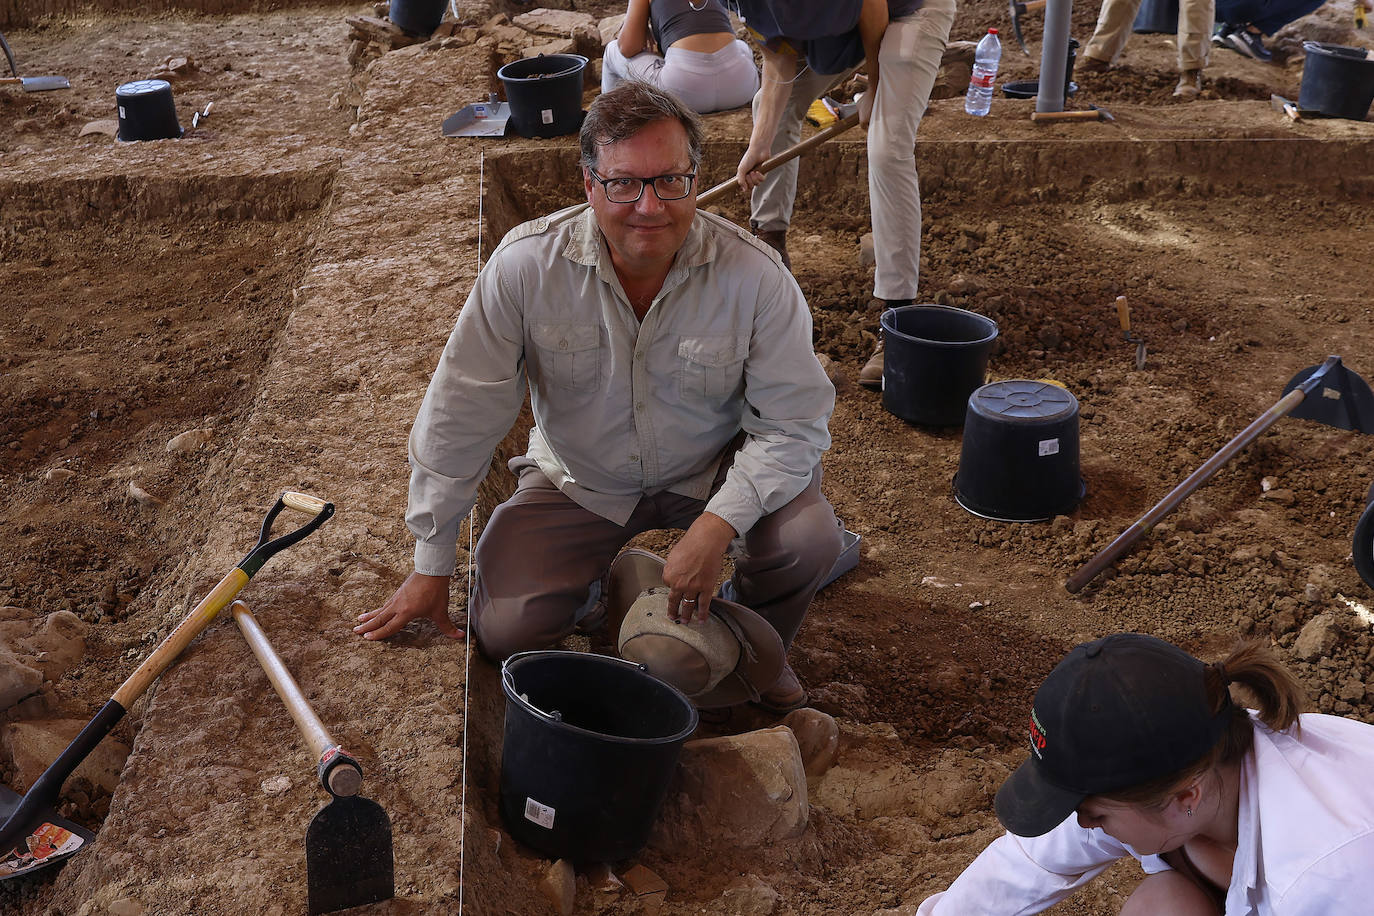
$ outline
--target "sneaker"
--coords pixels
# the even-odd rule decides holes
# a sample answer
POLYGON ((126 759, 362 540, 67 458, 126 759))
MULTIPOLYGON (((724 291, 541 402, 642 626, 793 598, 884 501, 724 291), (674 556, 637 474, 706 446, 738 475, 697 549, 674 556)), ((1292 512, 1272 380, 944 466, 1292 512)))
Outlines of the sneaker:
POLYGON ((750 226, 752 234, 761 241, 773 248, 779 253, 783 264, 790 272, 790 259, 787 252, 786 243, 786 230, 760 230, 756 222, 751 221, 750 226))
POLYGON ((884 352, 883 343, 881 339, 876 350, 860 371, 858 378, 858 385, 873 390, 881 390, 884 371, 884 352))
POLYGON ((1174 97, 1186 100, 1196 99, 1201 94, 1201 70, 1186 70, 1181 73, 1179 81, 1173 93, 1174 97))
POLYGON ((1264 46, 1261 34, 1245 28, 1238 28, 1227 34, 1225 41, 1226 45, 1240 53, 1259 61, 1268 63, 1272 61, 1272 53, 1264 46))
POLYGON ((773 713, 784 714, 805 706, 808 701, 808 695, 789 663, 785 663, 783 670, 775 684, 767 690, 762 692, 756 705, 773 713))
POLYGON ((1217 25, 1211 39, 1212 44, 1217 47, 1227 47, 1227 37, 1234 31, 1243 27, 1232 23, 1222 23, 1217 25))
POLYGON ((1075 66, 1075 73, 1101 73, 1107 71, 1110 67, 1110 62, 1085 55, 1077 59, 1075 66))

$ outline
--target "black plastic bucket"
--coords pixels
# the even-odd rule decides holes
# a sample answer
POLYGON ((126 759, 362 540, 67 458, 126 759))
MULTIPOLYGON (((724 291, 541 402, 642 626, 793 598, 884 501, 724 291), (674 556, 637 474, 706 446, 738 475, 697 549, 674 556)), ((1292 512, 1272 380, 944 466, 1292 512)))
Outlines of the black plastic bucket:
POLYGON ((440 24, 448 5, 448 0, 391 0, 388 13, 389 20, 409 33, 422 36, 430 36, 440 24))
POLYGON ((883 312, 879 322, 884 336, 883 406, 891 413, 913 424, 936 426, 957 426, 963 423, 969 395, 984 383, 988 359, 998 332, 997 324, 987 317, 955 307, 922 304, 889 309, 883 312))
POLYGON ((962 507, 981 517, 1014 522, 1040 521, 1072 512, 1087 490, 1079 472, 1079 450, 1078 403, 1072 392, 1047 382, 1017 379, 990 383, 973 392, 968 401, 959 468, 955 478, 955 498, 962 507))
POLYGON ((1298 103, 1299 108, 1317 110, 1328 116, 1356 120, 1365 120, 1374 100, 1374 59, 1366 58, 1366 49, 1308 41, 1304 41, 1305 58, 1298 103))
POLYGON ((1178 30, 1179 0, 1143 0, 1132 26, 1134 33, 1157 33, 1176 34, 1178 30))
POLYGON ((497 73, 504 86, 511 113, 511 122, 521 136, 545 138, 578 132, 582 119, 583 75, 588 61, 584 56, 569 54, 541 55, 533 58, 527 58, 504 65, 497 73))
POLYGON ((500 781, 500 810, 506 826, 517 840, 552 859, 613 862, 632 856, 644 846, 664 798, 684 742, 698 726, 698 711, 685 695, 631 662, 594 654, 551 650, 516 654, 502 665, 503 689, 507 699, 500 781))
POLYGON ((118 121, 117 138, 123 141, 141 141, 178 138, 184 133, 178 122, 170 83, 160 79, 137 80, 120 85, 116 90, 118 121))

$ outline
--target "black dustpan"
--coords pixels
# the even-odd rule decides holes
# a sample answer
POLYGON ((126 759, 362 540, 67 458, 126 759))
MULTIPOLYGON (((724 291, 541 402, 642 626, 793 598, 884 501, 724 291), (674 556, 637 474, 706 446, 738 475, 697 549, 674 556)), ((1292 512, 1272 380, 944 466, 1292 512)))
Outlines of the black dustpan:
POLYGON ((1339 356, 1330 356, 1322 365, 1309 367, 1297 373, 1284 388, 1285 395, 1297 388, 1318 372, 1323 373, 1319 390, 1312 390, 1288 414, 1293 417, 1308 419, 1341 429, 1368 433, 1374 431, 1374 393, 1360 376, 1344 367, 1339 356))

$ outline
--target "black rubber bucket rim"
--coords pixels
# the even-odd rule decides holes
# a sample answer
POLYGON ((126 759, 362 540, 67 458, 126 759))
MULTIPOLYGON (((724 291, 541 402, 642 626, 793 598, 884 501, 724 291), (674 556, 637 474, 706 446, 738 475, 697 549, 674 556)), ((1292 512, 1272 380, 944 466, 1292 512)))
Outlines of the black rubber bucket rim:
POLYGON ((607 742, 638 746, 649 744, 668 744, 685 740, 695 731, 699 724, 699 714, 694 704, 683 692, 649 673, 646 666, 609 656, 564 650, 534 650, 513 654, 501 665, 502 687, 508 701, 513 702, 551 727, 584 737, 607 742), (556 719, 519 696, 514 683, 515 673, 509 669, 521 662, 549 656, 585 658, 595 664, 621 665, 638 671, 650 680, 679 697, 690 713, 687 726, 673 735, 653 738, 636 738, 614 735, 588 729, 556 719))

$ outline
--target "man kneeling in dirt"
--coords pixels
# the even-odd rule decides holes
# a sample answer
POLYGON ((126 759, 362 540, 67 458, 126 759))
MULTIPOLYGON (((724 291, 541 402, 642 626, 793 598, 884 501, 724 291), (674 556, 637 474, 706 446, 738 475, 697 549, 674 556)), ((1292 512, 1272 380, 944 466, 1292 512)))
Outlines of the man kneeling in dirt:
MULTIPOLYGON (((616 553, 635 535, 656 528, 686 529, 663 567, 670 615, 703 623, 732 542, 743 541, 735 555, 734 598, 764 616, 790 646, 810 603, 841 550, 839 526, 819 484, 835 392, 813 353, 811 316, 802 294, 776 253, 731 223, 695 208, 702 133, 698 117, 671 95, 641 83, 626 83, 592 102, 580 132, 582 171, 589 209, 528 222, 509 232, 479 275, 438 364, 410 436, 411 479, 406 523, 416 537, 415 570, 381 608, 363 614, 356 632, 369 639, 388 638, 411 620, 427 616, 451 637, 463 634, 448 618, 449 578, 456 568, 456 537, 496 448, 518 415, 528 378, 534 422, 527 453, 508 464, 519 480, 515 494, 494 512, 476 548, 477 580, 468 617, 480 648, 492 660, 551 645, 595 619, 599 585, 616 553)), ((761 705, 781 711, 804 704, 807 695, 788 665, 761 705)))

